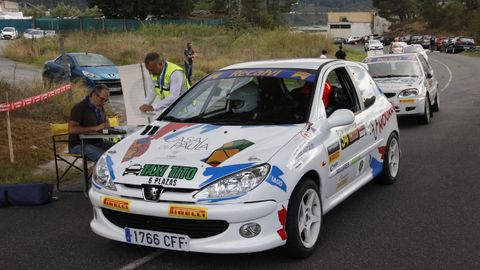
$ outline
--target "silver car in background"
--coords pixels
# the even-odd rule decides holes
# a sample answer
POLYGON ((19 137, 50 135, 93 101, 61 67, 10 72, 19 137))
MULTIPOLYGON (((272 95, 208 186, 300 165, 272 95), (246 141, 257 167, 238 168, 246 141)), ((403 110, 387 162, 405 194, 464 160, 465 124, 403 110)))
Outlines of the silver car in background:
POLYGON ((435 79, 433 70, 429 63, 421 54, 414 53, 409 54, 381 55, 369 56, 362 61, 368 65, 368 69, 371 76, 385 95, 394 106, 396 112, 399 117, 403 116, 416 117, 421 124, 429 124, 433 112, 439 111, 440 105, 440 99, 437 80, 435 79))

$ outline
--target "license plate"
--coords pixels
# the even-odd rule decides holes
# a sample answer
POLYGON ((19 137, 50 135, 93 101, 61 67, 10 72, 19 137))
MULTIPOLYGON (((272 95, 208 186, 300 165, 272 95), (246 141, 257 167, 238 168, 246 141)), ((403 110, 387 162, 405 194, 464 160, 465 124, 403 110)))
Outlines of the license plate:
POLYGON ((137 229, 131 228, 125 228, 125 240, 129 243, 147 246, 165 249, 185 251, 189 251, 190 249, 189 243, 190 239, 187 235, 176 234, 172 233, 168 233, 146 230, 137 229))

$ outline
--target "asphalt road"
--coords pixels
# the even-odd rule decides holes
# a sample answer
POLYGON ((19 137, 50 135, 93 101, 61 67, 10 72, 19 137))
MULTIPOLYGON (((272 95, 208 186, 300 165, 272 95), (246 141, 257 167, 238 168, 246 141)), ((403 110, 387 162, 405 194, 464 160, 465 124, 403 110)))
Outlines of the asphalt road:
POLYGON ((41 69, 31 66, 12 61, 6 58, 2 57, 3 49, 7 44, 11 40, 0 40, 0 78, 4 79, 11 83, 17 83, 26 82, 30 83, 32 80, 37 81, 41 81, 41 69))
POLYGON ((89 225, 92 214, 90 203, 81 193, 59 193, 60 200, 47 205, 35 207, 11 207, 0 210, 0 269, 215 269, 405 269, 480 269, 480 259, 477 253, 480 249, 480 197, 478 193, 480 189, 480 155, 477 137, 480 133, 480 119, 477 115, 480 104, 479 76, 480 58, 432 53, 431 59, 441 90, 441 111, 435 114, 430 125, 422 126, 413 121, 400 121, 402 155, 399 181, 393 186, 379 186, 372 183, 365 186, 326 215, 323 220, 320 246, 313 256, 305 260, 297 261, 282 257, 273 251, 252 254, 224 255, 174 252, 125 244, 104 239, 91 232, 89 225))

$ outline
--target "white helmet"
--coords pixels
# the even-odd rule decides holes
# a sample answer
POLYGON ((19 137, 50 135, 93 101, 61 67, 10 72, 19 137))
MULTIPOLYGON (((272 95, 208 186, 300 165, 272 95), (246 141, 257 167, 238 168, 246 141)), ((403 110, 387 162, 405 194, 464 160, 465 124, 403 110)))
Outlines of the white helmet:
POLYGON ((257 85, 251 82, 237 89, 229 95, 230 105, 233 112, 236 113, 249 112, 255 109, 259 104, 259 89, 257 85))

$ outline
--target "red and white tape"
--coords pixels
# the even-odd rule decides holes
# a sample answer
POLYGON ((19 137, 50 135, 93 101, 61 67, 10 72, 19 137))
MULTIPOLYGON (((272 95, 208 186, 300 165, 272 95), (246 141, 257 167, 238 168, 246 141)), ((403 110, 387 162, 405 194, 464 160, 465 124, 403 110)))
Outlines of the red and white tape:
POLYGON ((50 98, 67 91, 71 89, 71 84, 67 84, 63 86, 58 88, 57 88, 45 93, 31 97, 16 101, 10 102, 6 104, 0 104, 0 112, 4 112, 11 111, 21 108, 29 106, 45 100, 50 98))

